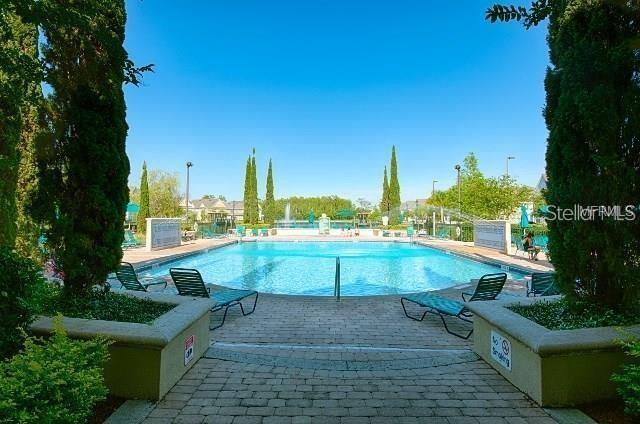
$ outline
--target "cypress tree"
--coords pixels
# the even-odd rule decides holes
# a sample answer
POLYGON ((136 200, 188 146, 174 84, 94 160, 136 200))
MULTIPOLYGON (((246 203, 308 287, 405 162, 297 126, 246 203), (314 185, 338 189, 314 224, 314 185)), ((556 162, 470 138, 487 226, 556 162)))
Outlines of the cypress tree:
POLYGON ((150 217, 149 194, 149 190, 147 170, 146 161, 143 162, 142 171, 140 185, 140 201, 139 210, 137 218, 137 230, 140 232, 146 232, 146 219, 150 217))
POLYGON ((487 18, 493 20, 522 20, 526 28, 536 25, 545 19, 549 18, 549 43, 551 63, 545 78, 546 100, 544 115, 549 132, 546 156, 548 177, 546 199, 558 215, 558 209, 573 210, 574 206, 635 206, 635 220, 617 220, 612 217, 597 217, 593 220, 548 218, 550 255, 557 273, 556 282, 570 299, 586 299, 616 307, 622 305, 637 305, 640 295, 640 215, 637 207, 640 196, 640 177, 638 161, 640 157, 640 59, 638 55, 640 27, 640 3, 628 1, 584 0, 534 2, 530 9, 511 9, 498 5, 487 11, 487 18))
MULTIPOLYGON (((637 205, 640 198, 640 176, 638 164, 640 152, 640 85, 637 78, 640 68, 640 58, 629 44, 640 32, 640 6, 636 2, 635 13, 620 2, 584 2, 569 12, 551 20, 552 36, 550 40, 552 62, 555 68, 548 71, 545 83, 547 90, 546 122, 550 132, 547 153, 547 175, 549 179, 546 192, 548 204, 569 209, 577 205, 637 205)), ((575 281, 579 281, 585 296, 612 306, 637 303, 640 287, 640 220, 621 222, 608 218, 591 221, 569 221, 553 220, 549 222, 551 255, 558 274, 558 280, 566 292, 575 293, 575 281)))
POLYGON ((243 211, 243 223, 252 223, 251 193, 252 192, 251 185, 252 181, 251 172, 252 174, 251 156, 249 156, 246 163, 245 174, 244 190, 243 203, 244 210, 243 211))
POLYGON ((400 193, 400 187, 398 177, 398 168, 397 163, 395 146, 393 146, 392 151, 390 169, 389 194, 389 205, 390 209, 394 209, 399 208, 401 204, 400 193))
POLYGON ((266 190, 264 206, 264 213, 265 217, 264 221, 269 224, 273 223, 275 219, 275 209, 274 187, 272 171, 272 161, 270 158, 269 162, 266 183, 266 190))
POLYGON ((383 186, 382 193, 382 197, 381 201, 380 206, 381 211, 388 214, 390 210, 389 191, 389 186, 386 166, 385 165, 384 171, 383 186))
POLYGON ((19 16, 8 10, 0 10, 0 165, 0 239, 0 244, 13 248, 16 241, 17 224, 16 219, 17 213, 16 194, 20 164, 21 140, 24 134, 25 120, 24 114, 28 113, 24 107, 27 101, 29 89, 34 81, 32 71, 28 65, 32 65, 36 56, 34 40, 38 36, 35 25, 26 24, 19 16))
POLYGON ((47 80, 54 92, 52 99, 54 117, 55 137, 53 148, 55 164, 47 175, 48 188, 55 191, 56 214, 51 219, 48 240, 64 273, 65 290, 77 294, 85 294, 95 285, 103 285, 109 272, 117 268, 122 256, 123 225, 128 197, 127 179, 129 172, 129 163, 125 150, 127 130, 123 84, 131 80, 125 73, 131 64, 123 47, 126 16, 123 0, 109 0, 101 2, 68 2, 60 0, 42 0, 43 7, 61 11, 68 18, 43 23, 44 35, 48 43, 43 50, 44 60, 49 64, 47 80), (87 16, 87 21, 75 18, 80 16, 87 16))
MULTIPOLYGON (((45 126, 42 108, 44 101, 40 84, 31 83, 28 89, 28 100, 23 106, 22 110, 23 122, 20 142, 18 146, 20 157, 16 195, 17 216, 16 220, 17 230, 15 245, 17 252, 36 261, 40 260, 42 255, 38 245, 40 230, 38 222, 34 217, 35 206, 34 201, 37 197, 40 186, 39 182, 38 155, 37 146, 38 140, 45 136, 44 128, 45 126)), ((31 50, 36 54, 37 33, 34 29, 31 50)))
POLYGON ((259 221, 259 209, 258 198, 257 175, 257 171, 255 155, 255 150, 254 148, 251 163, 251 197, 252 219, 251 223, 254 224, 259 221))

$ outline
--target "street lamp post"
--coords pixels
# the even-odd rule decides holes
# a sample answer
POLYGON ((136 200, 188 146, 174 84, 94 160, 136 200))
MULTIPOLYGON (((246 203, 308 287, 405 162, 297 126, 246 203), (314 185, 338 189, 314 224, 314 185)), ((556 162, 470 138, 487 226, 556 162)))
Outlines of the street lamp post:
POLYGON ((509 174, 509 161, 516 158, 513 156, 507 156, 506 161, 506 175, 508 178, 509 174))
POLYGON ((432 183, 432 198, 434 197, 435 193, 435 183, 439 182, 437 181, 439 180, 433 180, 432 183))
POLYGON ((453 168, 457 171, 457 178, 458 198, 458 207, 459 215, 458 219, 460 219, 461 211, 461 189, 460 182, 461 184, 460 175, 461 166, 458 164, 453 168))
POLYGON ((186 163, 187 171, 186 190, 186 214, 187 224, 188 222, 189 200, 189 173, 190 169, 193 165, 193 163, 189 161, 186 163))

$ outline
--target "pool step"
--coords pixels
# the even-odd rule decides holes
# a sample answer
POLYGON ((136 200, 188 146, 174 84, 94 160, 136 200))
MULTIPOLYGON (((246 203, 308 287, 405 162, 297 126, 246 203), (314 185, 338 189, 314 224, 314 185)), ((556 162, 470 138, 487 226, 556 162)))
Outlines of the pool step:
POLYGON ((347 345, 302 345, 227 343, 213 343, 205 354, 206 358, 225 360, 251 364, 311 369, 345 371, 368 371, 403 370, 436 367, 460 363, 472 362, 478 360, 478 356, 468 349, 435 349, 401 348, 386 347, 382 348, 347 345))

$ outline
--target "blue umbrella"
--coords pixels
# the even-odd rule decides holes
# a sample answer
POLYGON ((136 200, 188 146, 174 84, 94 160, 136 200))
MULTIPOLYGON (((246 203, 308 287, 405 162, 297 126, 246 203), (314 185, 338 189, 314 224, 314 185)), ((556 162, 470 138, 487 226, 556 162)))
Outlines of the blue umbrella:
POLYGON ((138 213, 140 208, 138 204, 130 202, 127 206, 127 212, 132 213, 138 213))
POLYGON ((528 213, 527 209, 525 205, 521 205, 521 216, 520 225, 523 230, 523 231, 527 228, 529 227, 528 213))

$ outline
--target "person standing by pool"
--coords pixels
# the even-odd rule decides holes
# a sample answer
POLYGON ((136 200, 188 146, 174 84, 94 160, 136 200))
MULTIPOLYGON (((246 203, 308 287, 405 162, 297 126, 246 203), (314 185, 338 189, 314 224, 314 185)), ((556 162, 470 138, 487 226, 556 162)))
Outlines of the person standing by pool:
POLYGON ((525 237, 523 241, 523 246, 524 248, 529 254, 530 259, 538 261, 537 257, 540 251, 540 248, 534 245, 533 236, 532 232, 528 232, 525 237))

